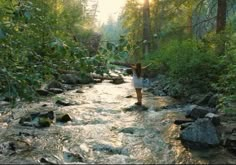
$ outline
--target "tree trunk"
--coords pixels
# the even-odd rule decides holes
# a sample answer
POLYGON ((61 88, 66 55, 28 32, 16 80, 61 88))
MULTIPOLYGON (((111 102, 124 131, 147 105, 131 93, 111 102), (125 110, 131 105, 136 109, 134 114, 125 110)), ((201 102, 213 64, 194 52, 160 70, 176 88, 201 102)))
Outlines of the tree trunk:
MULTIPOLYGON (((226 22, 226 16, 227 4, 227 0, 218 0, 217 18, 216 29, 216 33, 219 34, 225 30, 226 22)), ((223 35, 222 37, 219 43, 218 42, 217 50, 216 50, 218 55, 223 55, 225 51, 225 43, 226 41, 223 35)))
POLYGON ((144 55, 147 55, 149 53, 151 45, 150 23, 150 11, 149 0, 144 0, 143 13, 143 39, 144 43, 143 50, 144 55))
POLYGON ((227 1, 225 0, 218 0, 218 5, 217 16, 217 20, 216 33, 219 33, 225 29, 226 23, 226 15, 227 5, 227 1))

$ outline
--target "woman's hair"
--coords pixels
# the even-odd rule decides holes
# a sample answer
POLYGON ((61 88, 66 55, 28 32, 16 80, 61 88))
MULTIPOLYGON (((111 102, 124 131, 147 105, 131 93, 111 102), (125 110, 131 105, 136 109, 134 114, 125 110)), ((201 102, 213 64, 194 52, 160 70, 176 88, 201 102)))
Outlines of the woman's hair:
POLYGON ((141 71, 142 67, 141 69, 141 63, 137 63, 135 69, 136 74, 138 78, 141 77, 141 71))

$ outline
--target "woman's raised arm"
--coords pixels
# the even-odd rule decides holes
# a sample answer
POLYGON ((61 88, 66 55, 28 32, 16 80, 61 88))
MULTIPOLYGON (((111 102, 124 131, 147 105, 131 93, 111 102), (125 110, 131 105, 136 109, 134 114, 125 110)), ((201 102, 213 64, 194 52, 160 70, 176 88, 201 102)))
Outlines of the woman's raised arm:
POLYGON ((151 65, 153 63, 151 63, 147 65, 143 67, 141 68, 144 69, 151 65))

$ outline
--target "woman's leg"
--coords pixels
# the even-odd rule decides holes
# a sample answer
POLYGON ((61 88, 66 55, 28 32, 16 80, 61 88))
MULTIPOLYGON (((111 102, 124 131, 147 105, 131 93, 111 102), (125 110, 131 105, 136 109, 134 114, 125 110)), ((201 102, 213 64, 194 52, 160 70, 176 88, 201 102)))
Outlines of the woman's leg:
POLYGON ((141 90, 143 89, 140 88, 136 88, 135 91, 136 89, 137 99, 138 102, 137 103, 138 105, 142 105, 142 94, 141 90))

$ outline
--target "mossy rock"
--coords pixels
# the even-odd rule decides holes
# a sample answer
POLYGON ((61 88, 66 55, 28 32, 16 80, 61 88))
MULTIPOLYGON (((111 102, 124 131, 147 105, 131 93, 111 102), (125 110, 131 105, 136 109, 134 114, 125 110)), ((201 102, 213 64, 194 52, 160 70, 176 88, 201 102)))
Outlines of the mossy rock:
POLYGON ((53 121, 48 118, 43 117, 39 117, 38 123, 38 127, 42 128, 43 127, 50 127, 50 126, 52 122, 53 121))

